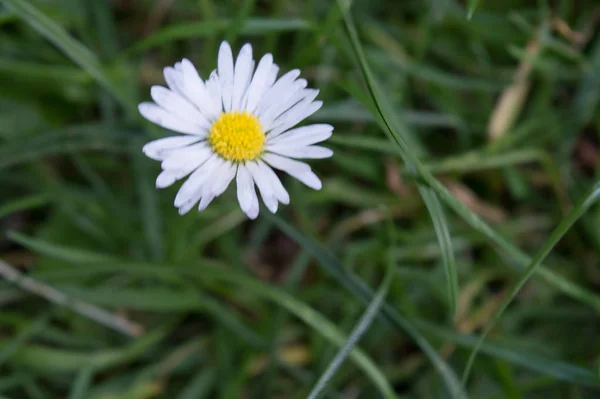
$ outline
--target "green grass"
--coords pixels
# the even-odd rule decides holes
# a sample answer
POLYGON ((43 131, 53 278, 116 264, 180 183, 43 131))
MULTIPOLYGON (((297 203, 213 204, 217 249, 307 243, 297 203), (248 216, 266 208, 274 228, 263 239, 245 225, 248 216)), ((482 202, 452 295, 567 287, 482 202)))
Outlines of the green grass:
POLYGON ((0 398, 334 398, 592 398, 600 391, 600 344, 597 339, 600 304, 598 173, 600 159, 600 10, 594 1, 402 1, 190 0, 166 1, 0 0, 0 277, 0 398), (231 188, 204 212, 179 216, 172 203, 177 187, 157 191, 153 185, 160 166, 142 155, 141 145, 166 133, 139 118, 136 103, 149 99, 149 86, 163 83, 162 68, 186 57, 193 61, 204 78, 215 67, 218 44, 226 38, 237 48, 249 41, 257 54, 272 52, 282 72, 298 67, 326 105, 311 120, 335 125, 332 159, 310 163, 323 180, 323 190, 315 192, 286 177, 291 203, 272 216, 264 207, 257 221, 248 221, 239 209, 231 188))

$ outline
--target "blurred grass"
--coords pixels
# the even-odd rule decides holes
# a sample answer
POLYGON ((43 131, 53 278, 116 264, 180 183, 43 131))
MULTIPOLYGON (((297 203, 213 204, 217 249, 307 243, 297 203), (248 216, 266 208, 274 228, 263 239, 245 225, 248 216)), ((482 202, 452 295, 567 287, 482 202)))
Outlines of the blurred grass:
POLYGON ((544 2, 367 1, 294 1, 187 0, 167 1, 0 0, 0 259, 28 277, 14 284, 0 280, 0 398, 179 398, 306 397, 321 378, 324 397, 593 398, 600 390, 599 293, 600 208, 590 202, 574 207, 596 183, 600 156, 600 8, 593 0, 544 2), (326 105, 311 119, 334 124, 333 159, 312 163, 325 182, 318 193, 286 178, 292 202, 273 217, 263 209, 257 222, 247 222, 229 191, 204 212, 180 217, 171 202, 176 189, 154 190, 158 165, 140 155, 143 142, 164 134, 136 117, 135 102, 149 98, 149 85, 163 83, 162 68, 184 57, 191 58, 204 78, 215 67, 218 42, 226 38, 236 45, 250 40, 257 54, 271 51, 283 71, 299 67, 326 105), (139 338, 128 337, 63 304, 44 301, 26 281, 35 281, 145 329, 139 338), (326 372, 338 349, 354 349, 334 374, 326 372), (395 277, 386 294, 375 295, 391 262, 395 277), (457 387, 475 348, 480 348, 462 393, 457 387), (490 336, 479 343, 482 331, 490 336))

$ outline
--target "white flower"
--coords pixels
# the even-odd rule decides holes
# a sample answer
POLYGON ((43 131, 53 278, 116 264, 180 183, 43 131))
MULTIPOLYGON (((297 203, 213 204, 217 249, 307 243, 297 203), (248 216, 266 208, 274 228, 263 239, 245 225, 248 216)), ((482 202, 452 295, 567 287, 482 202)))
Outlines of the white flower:
POLYGON ((156 140, 146 144, 142 151, 150 158, 161 161, 162 171, 156 179, 156 188, 164 188, 189 175, 176 196, 174 203, 180 214, 185 214, 199 202, 198 211, 204 210, 214 198, 222 194, 235 177, 237 185, 237 196, 242 211, 250 218, 255 219, 259 211, 259 205, 255 183, 267 208, 275 214, 279 203, 289 204, 289 196, 272 167, 284 171, 317 191, 323 186, 308 164, 291 158, 326 158, 334 154, 330 149, 314 145, 329 138, 334 128, 324 123, 292 128, 321 107, 322 101, 314 101, 319 91, 306 88, 306 80, 298 78, 301 72, 295 68, 277 79, 279 67, 274 62, 271 54, 263 55, 255 71, 251 45, 247 44, 242 47, 234 63, 231 47, 226 41, 220 45, 217 68, 206 81, 202 80, 192 63, 186 59, 163 71, 169 89, 157 85, 151 88, 152 101, 139 104, 139 111, 147 120, 182 135, 156 140))

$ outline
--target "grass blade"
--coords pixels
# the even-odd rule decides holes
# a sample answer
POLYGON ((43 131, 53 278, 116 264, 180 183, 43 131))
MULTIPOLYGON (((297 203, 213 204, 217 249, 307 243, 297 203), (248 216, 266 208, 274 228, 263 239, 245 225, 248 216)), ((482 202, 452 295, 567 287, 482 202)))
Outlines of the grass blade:
MULTIPOLYGON (((166 26, 145 38, 123 52, 121 56, 128 56, 137 54, 157 46, 162 45, 178 40, 205 37, 213 37, 226 32, 227 28, 233 23, 233 19, 216 19, 210 20, 180 23, 175 25, 166 26)), ((300 19, 284 19, 248 18, 237 33, 241 35, 260 35, 273 32, 280 33, 313 29, 312 25, 307 21, 300 19)))
MULTIPOLYGON (((265 213, 265 218, 269 218, 277 227, 315 257, 324 268, 330 274, 349 291, 363 301, 368 303, 373 300, 374 292, 358 277, 345 269, 341 263, 326 249, 321 245, 303 234, 294 227, 276 215, 265 213)), ((391 305, 384 303, 380 316, 394 327, 407 333, 423 351, 435 367, 444 380, 450 392, 457 397, 467 397, 463 394, 459 395, 460 389, 460 382, 453 371, 416 327, 408 320, 399 314, 391 305)))
POLYGON ((443 210, 438 198, 432 190, 422 185, 418 185, 418 189, 428 209, 436 234, 439 245, 446 278, 448 301, 451 313, 454 317, 456 315, 457 307, 459 286, 458 281, 458 276, 453 248, 447 223, 443 210))
POLYGON ((563 219, 543 246, 533 259, 523 275, 511 290, 504 300, 499 308, 494 314, 486 326, 477 343, 473 349, 466 365, 462 381, 465 385, 477 354, 481 345, 491 330, 517 294, 529 279, 541 265, 546 256, 550 253, 553 248, 569 230, 573 225, 600 197, 600 183, 597 183, 587 196, 563 219))
POLYGON ((371 325, 375 317, 378 313, 383 303, 389 289, 393 276, 393 268, 390 266, 387 274, 380 288, 363 315, 352 332, 347 341, 332 360, 313 388, 307 399, 316 399, 321 396, 328 383, 348 356, 352 349, 371 325))
MULTIPOLYGON (((350 16, 348 8, 343 0, 338 0, 339 5, 342 10, 348 31, 355 54, 358 59, 363 75, 366 80, 371 102, 378 114, 378 118, 382 125, 384 133, 397 144, 403 158, 408 166, 413 167, 418 175, 439 197, 443 201, 460 216, 474 229, 482 234, 497 246, 501 251, 514 259, 521 268, 525 268, 531 261, 530 257, 492 228, 457 199, 438 181, 411 150, 405 139, 407 128, 398 121, 388 103, 379 99, 385 96, 369 67, 358 38, 358 34, 350 16)), ((600 310, 600 296, 560 276, 549 270, 540 267, 536 270, 542 278, 555 288, 580 301, 600 310)))
POLYGON ((94 78, 98 83, 119 100, 124 107, 128 109, 133 109, 134 105, 131 99, 126 96, 117 83, 112 80, 103 70, 98 60, 94 54, 82 44, 71 36, 60 26, 30 3, 24 0, 2 0, 8 9, 13 11, 23 20, 44 37, 60 49, 71 59, 94 78))

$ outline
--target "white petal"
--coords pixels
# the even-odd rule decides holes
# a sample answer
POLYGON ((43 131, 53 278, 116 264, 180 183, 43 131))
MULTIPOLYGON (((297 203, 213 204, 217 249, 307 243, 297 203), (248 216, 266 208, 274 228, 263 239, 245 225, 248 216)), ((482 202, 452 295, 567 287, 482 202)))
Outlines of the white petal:
POLYGON ((219 79, 216 69, 211 73, 206 85, 208 92, 209 90, 209 95, 216 113, 219 115, 222 113, 223 109, 221 93, 221 88, 219 79))
POLYGON ((226 190, 230 183, 236 175, 237 171, 237 165, 230 162, 226 162, 224 166, 220 170, 218 179, 212 188, 212 193, 215 197, 221 195, 226 190))
POLYGON ((202 114, 206 116, 209 122, 211 122, 219 116, 215 109, 208 92, 194 65, 187 59, 183 59, 179 65, 175 67, 182 72, 183 82, 181 87, 187 98, 191 100, 201 112, 202 114))
POLYGON ((321 189, 322 185, 318 177, 312 172, 307 164, 287 158, 275 155, 276 154, 265 154, 262 158, 272 166, 285 172, 294 177, 306 185, 316 190, 321 189))
POLYGON ((280 93, 276 93, 272 95, 264 95, 271 97, 273 102, 271 104, 265 111, 261 111, 259 117, 261 124, 266 128, 264 129, 269 130, 274 120, 287 110, 300 101, 305 97, 306 93, 304 89, 307 85, 307 81, 303 79, 300 79, 288 86, 286 86, 284 91, 280 93))
POLYGON ((265 89, 273 63, 273 58, 271 54, 266 54, 261 58, 248 89, 248 94, 247 103, 245 109, 250 112, 254 112, 258 104, 261 99, 265 89))
POLYGON ((164 128, 181 133, 196 135, 202 137, 206 136, 208 132, 205 128, 188 122, 165 110, 153 103, 149 102, 145 102, 138 105, 138 109, 141 115, 150 121, 164 128))
POLYGON ((190 175, 186 182, 182 185, 176 196, 174 203, 175 207, 180 207, 194 198, 197 193, 201 188, 206 180, 211 176, 213 170, 223 162, 221 158, 214 155, 200 167, 190 175))
POLYGON ((251 218, 254 213, 252 208, 254 203, 258 201, 254 187, 254 183, 251 175, 248 169, 243 165, 239 165, 238 168, 236 181, 237 185, 237 195, 240 206, 243 212, 251 218))
POLYGON ((319 146, 302 146, 300 147, 292 145, 287 145, 275 145, 270 147, 269 151, 285 156, 294 158, 317 159, 329 158, 333 155, 333 151, 331 149, 319 146))
POLYGON ((156 160, 163 160, 167 155, 172 150, 184 147, 197 142, 201 140, 201 138, 197 136, 173 136, 152 141, 144 145, 142 149, 143 153, 150 158, 156 160))
POLYGON ((269 108, 273 105, 280 102, 282 96, 285 92, 290 90, 295 80, 300 74, 300 70, 295 69, 288 72, 275 82, 271 88, 265 92, 265 94, 259 105, 257 114, 260 116, 269 108))
POLYGON ((304 126, 289 130, 274 138, 268 137, 267 140, 267 150, 270 145, 278 145, 282 144, 291 145, 296 145, 301 146, 314 144, 325 140, 332 136, 333 126, 326 124, 314 124, 304 126))
POLYGON ((277 205, 278 203, 275 196, 274 191, 270 183, 270 179, 264 174, 259 166, 256 162, 247 162, 246 165, 258 187, 263 201, 269 210, 274 214, 277 210, 277 205))
POLYGON ((322 104, 322 101, 313 101, 315 102, 304 104, 303 106, 295 107, 286 113, 282 120, 275 125, 270 128, 272 129, 269 133, 272 139, 278 136, 289 129, 302 121, 307 118, 321 108, 322 104))
POLYGON ((272 188, 277 199, 280 202, 287 205, 290 200, 289 195, 280 180, 276 173, 263 161, 259 160, 258 163, 262 173, 270 179, 272 188))
POLYGON ((300 173, 312 170, 309 165, 303 162, 298 161, 285 157, 277 155, 273 153, 267 153, 263 155, 263 159, 270 165, 276 168, 284 171, 292 175, 291 171, 295 173, 300 173))
POLYGON ((212 154, 212 151, 208 148, 190 149, 189 151, 186 147, 185 149, 173 152, 161 163, 161 167, 165 170, 172 171, 175 175, 177 180, 181 179, 204 164, 208 160, 212 154))
POLYGON ((303 89, 295 94, 292 98, 291 97, 285 105, 286 106, 282 106, 277 110, 281 112, 273 121, 271 125, 268 130, 272 129, 279 126, 282 122, 284 120, 292 115, 296 115, 299 110, 303 109, 311 103, 317 96, 320 90, 310 89, 303 89))
POLYGON ((309 172, 304 172, 300 174, 289 174, 294 177, 309 187, 319 191, 322 187, 322 183, 318 177, 311 171, 307 171, 309 172))
POLYGON ((216 196, 211 193, 205 191, 210 189, 205 187, 204 187, 202 192, 202 196, 199 204, 198 209, 199 212, 204 211, 216 196))
POLYGON ((256 194, 253 189, 254 196, 253 196, 251 205, 247 213, 246 213, 249 218, 253 220, 256 219, 259 213, 259 205, 258 198, 256 194))
POLYGON ((208 129, 211 125, 208 121, 198 110, 195 106, 188 102, 188 100, 177 93, 161 86, 153 86, 151 89, 151 96, 156 103, 164 109, 186 121, 208 129))
POLYGON ((231 110, 233 91, 234 74, 233 55, 230 45, 225 41, 223 41, 220 47, 218 57, 218 74, 221 87, 223 106, 226 113, 231 110))
POLYGON ((175 171, 163 171, 157 176, 156 183, 156 188, 160 189, 165 188, 170 186, 177 180, 175 171))
POLYGON ((214 169, 211 174, 204 183, 201 190, 201 198, 200 203, 198 207, 198 211, 202 211, 205 210, 215 197, 213 193, 213 189, 214 185, 218 182, 220 177, 224 170, 227 166, 228 162, 223 162, 222 164, 214 169))
POLYGON ((265 88, 265 92, 272 87, 275 82, 277 75, 279 71, 279 67, 277 64, 273 63, 270 69, 270 71, 266 81, 265 88))
POLYGON ((247 89, 247 86, 251 77, 253 67, 252 66, 253 62, 252 57, 252 48, 250 44, 245 44, 240 51, 236 60, 234 71, 232 106, 232 110, 237 111, 241 109, 241 104, 247 89))
POLYGON ((200 188, 191 196, 190 196, 189 200, 179 207, 178 211, 180 215, 183 215, 189 212, 198 202, 201 198, 202 192, 202 188, 200 188))

